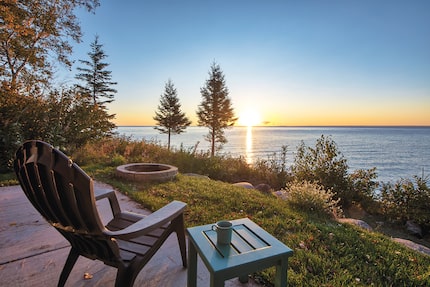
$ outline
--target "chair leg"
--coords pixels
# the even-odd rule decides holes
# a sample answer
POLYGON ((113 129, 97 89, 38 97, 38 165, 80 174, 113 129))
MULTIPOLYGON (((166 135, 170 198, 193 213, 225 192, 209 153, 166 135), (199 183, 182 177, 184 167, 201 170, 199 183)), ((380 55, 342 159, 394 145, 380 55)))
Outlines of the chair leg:
POLYGON ((79 253, 74 250, 74 248, 71 248, 67 259, 60 276, 58 284, 58 287, 63 287, 65 284, 73 267, 77 260, 79 256, 79 253))
POLYGON ((183 267, 187 267, 186 249, 185 230, 183 214, 182 214, 173 220, 175 221, 171 223, 176 225, 175 226, 175 231, 177 236, 178 242, 180 249, 183 265, 183 267))
POLYGON ((132 264, 126 267, 118 267, 118 269, 115 283, 115 287, 132 287, 137 276, 141 268, 138 268, 132 264))

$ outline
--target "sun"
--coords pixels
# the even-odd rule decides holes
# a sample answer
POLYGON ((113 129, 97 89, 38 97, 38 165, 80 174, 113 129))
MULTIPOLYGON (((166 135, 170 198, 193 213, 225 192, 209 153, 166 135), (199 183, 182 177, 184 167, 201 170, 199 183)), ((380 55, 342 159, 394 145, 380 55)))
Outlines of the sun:
POLYGON ((261 123, 261 118, 259 112, 253 109, 247 109, 240 113, 238 121, 239 123, 239 125, 246 126, 253 126, 257 125, 261 123))

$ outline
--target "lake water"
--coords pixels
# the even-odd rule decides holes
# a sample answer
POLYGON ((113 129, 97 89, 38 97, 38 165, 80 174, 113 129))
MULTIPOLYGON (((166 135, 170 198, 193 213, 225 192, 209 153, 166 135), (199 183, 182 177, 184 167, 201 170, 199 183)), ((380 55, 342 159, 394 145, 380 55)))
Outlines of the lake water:
MULTIPOLYGON (((346 158, 350 170, 377 168, 378 180, 385 182, 393 182, 403 178, 411 178, 415 175, 424 176, 430 175, 430 127, 254 127, 250 128, 244 127, 234 127, 225 131, 226 137, 228 141, 217 154, 226 154, 236 157, 243 156, 250 164, 257 159, 267 159, 275 153, 281 154, 282 146, 287 146, 288 165, 292 164, 297 147, 303 140, 307 146, 314 147, 317 139, 322 135, 329 136, 336 142, 338 149, 346 158)), ((192 150, 197 146, 198 151, 210 151, 210 144, 204 138, 209 129, 202 127, 188 127, 186 132, 178 135, 171 135, 171 146, 177 148, 182 147, 187 150, 192 150)), ((121 126, 116 129, 119 134, 129 136, 133 139, 140 140, 154 141, 162 145, 167 145, 167 135, 161 134, 152 127, 145 126, 139 127, 131 127, 121 126)))

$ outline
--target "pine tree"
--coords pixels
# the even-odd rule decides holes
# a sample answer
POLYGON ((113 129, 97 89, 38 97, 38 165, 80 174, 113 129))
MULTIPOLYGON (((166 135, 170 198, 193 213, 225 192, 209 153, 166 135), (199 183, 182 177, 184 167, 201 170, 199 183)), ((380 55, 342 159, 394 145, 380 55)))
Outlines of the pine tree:
POLYGON ((225 82, 223 73, 219 65, 214 62, 211 67, 211 71, 209 73, 210 78, 206 81, 206 85, 201 89, 202 101, 197 110, 198 122, 198 126, 205 126, 209 128, 209 132, 206 136, 205 139, 211 143, 211 156, 214 156, 215 152, 215 144, 218 143, 221 145, 227 142, 227 140, 224 135, 224 129, 231 127, 237 121, 237 117, 235 117, 234 112, 230 98, 228 96, 229 92, 225 82))
POLYGON ((179 134, 185 131, 186 127, 187 127, 192 123, 189 120, 181 110, 181 105, 177 95, 177 91, 174 86, 170 78, 165 85, 165 90, 160 99, 160 104, 153 118, 157 123, 156 129, 162 133, 168 134, 168 149, 170 149, 171 134, 179 134))
POLYGON ((88 53, 90 60, 79 60, 79 62, 85 65, 85 68, 79 67, 76 69, 81 72, 75 76, 75 78, 84 82, 86 86, 77 85, 78 90, 82 93, 87 95, 92 98, 94 105, 104 106, 105 103, 111 103, 114 99, 114 95, 117 91, 110 86, 118 84, 111 81, 111 71, 105 70, 110 64, 102 62, 107 56, 102 48, 103 45, 98 42, 99 37, 96 34, 94 42, 91 43, 91 51, 88 53))

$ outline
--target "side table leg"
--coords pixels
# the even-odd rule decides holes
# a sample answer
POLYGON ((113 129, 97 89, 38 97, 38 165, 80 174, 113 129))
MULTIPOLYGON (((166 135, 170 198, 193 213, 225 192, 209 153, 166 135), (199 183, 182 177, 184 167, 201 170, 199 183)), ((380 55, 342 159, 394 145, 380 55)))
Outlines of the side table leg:
POLYGON ((286 287, 287 285, 287 272, 288 258, 284 259, 282 259, 279 264, 276 265, 276 272, 275 283, 275 287, 286 287))
POLYGON ((187 280, 187 286, 190 287, 196 287, 197 285, 197 253, 195 247, 189 238, 188 243, 188 259, 187 280))
POLYGON ((226 286, 223 284, 225 283, 224 280, 220 280, 215 274, 211 273, 210 276, 210 287, 222 287, 226 286))

